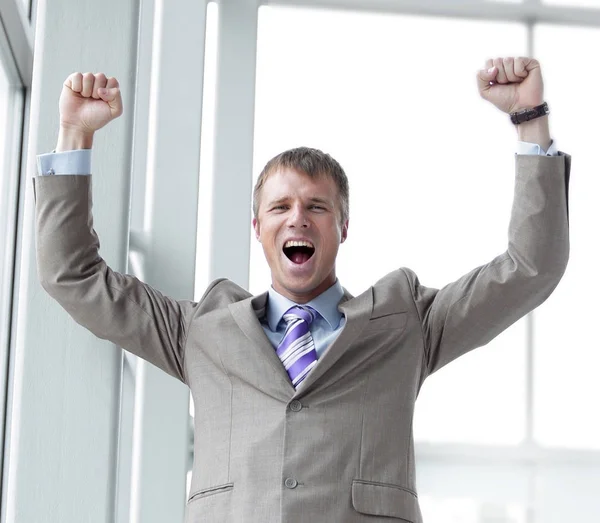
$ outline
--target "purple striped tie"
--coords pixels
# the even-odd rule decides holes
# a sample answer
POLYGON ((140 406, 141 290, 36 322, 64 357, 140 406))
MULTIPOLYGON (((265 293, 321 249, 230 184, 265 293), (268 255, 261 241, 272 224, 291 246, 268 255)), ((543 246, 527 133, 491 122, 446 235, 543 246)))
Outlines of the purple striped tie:
POLYGON ((288 324, 284 336, 276 350, 278 356, 286 369, 295 388, 297 387, 315 365, 317 361, 317 354, 315 348, 314 341, 310 332, 309 327, 316 316, 317 312, 313 309, 309 307, 293 306, 283 316, 284 321, 288 324))

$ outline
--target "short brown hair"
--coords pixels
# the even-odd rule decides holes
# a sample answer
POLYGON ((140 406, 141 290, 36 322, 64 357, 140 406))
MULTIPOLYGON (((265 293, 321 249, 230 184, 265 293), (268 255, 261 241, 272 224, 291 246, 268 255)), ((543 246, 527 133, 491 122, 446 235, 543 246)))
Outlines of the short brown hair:
POLYGON ((258 213, 261 191, 269 175, 278 169, 285 168, 293 169, 312 177, 326 176, 332 178, 338 189, 339 199, 341 210, 341 223, 345 223, 349 217, 349 185, 347 177, 342 167, 334 158, 320 150, 306 147, 298 147, 281 153, 270 160, 266 165, 259 176, 253 192, 253 209, 254 217, 258 219, 258 213))

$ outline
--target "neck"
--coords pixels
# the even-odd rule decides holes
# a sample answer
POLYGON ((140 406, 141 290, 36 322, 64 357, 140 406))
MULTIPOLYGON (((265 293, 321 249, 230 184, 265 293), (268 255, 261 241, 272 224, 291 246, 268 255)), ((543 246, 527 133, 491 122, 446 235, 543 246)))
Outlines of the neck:
POLYGON ((275 291, 297 304, 306 304, 327 290, 333 285, 335 284, 336 280, 335 274, 333 273, 316 287, 305 292, 287 288, 282 286, 277 282, 273 282, 272 285, 275 291))

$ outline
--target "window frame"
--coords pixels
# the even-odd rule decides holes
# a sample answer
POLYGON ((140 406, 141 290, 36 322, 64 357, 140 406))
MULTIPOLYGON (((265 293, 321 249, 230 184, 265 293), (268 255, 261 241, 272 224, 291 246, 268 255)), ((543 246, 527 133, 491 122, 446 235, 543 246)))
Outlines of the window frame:
MULTIPOLYGON (((29 92, 31 85, 33 62, 32 28, 29 18, 29 13, 25 13, 23 3, 19 0, 6 0, 0 3, 0 66, 6 75, 8 82, 4 144, 0 147, 4 154, 0 184, 0 231, 6 240, 1 267, 5 268, 0 276, 0 446, 4 451, 9 425, 12 364, 12 352, 14 337, 14 323, 17 304, 16 288, 18 255, 17 250, 20 240, 20 226, 23 196, 22 183, 25 164, 26 136, 26 117, 29 105, 29 92)), ((4 452, 0 452, 0 469, 4 469, 4 452)))

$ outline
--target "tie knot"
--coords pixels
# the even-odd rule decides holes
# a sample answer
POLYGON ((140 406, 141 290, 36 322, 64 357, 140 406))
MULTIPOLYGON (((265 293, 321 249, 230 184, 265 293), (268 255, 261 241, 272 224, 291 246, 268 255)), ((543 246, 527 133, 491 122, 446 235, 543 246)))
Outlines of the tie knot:
POLYGON ((309 326, 315 318, 317 313, 313 308, 306 306, 301 306, 297 305, 292 307, 285 312, 283 316, 284 321, 288 324, 293 321, 300 319, 305 321, 309 326))

